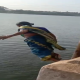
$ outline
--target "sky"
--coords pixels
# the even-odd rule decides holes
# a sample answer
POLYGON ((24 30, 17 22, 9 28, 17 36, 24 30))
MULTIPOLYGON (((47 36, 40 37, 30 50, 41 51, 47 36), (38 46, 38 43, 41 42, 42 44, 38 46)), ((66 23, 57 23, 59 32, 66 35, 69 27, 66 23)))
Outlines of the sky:
POLYGON ((0 0, 0 6, 2 6, 6 7, 10 9, 17 9, 30 10, 44 11, 59 11, 63 12, 67 11, 72 12, 80 12, 80 0, 0 0))

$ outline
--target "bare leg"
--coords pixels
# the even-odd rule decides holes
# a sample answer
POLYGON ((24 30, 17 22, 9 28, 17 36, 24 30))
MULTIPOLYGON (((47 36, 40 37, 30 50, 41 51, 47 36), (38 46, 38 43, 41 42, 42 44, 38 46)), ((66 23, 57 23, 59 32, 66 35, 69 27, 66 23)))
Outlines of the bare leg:
POLYGON ((60 61, 53 58, 52 58, 47 61, 53 61, 55 62, 60 61))
POLYGON ((56 53, 52 53, 51 55, 52 57, 47 61, 52 61, 56 62, 61 60, 60 55, 56 53))
POLYGON ((80 40, 78 44, 78 45, 72 57, 72 59, 75 58, 80 57, 80 40))

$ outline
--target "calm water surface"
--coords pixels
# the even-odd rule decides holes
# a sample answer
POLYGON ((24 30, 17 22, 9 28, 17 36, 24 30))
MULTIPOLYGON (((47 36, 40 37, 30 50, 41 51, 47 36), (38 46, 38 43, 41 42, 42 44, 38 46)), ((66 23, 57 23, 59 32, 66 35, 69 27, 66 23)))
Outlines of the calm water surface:
MULTIPOLYGON (((63 60, 66 59, 70 59, 80 39, 80 17, 76 17, 60 16, 54 16, 38 15, 33 15, 17 14, 0 14, 0 35, 5 35, 12 34, 18 31, 16 30, 18 29, 15 24, 20 21, 29 21, 35 23, 35 26, 43 26, 50 30, 51 32, 55 34, 58 40, 58 43, 63 46, 67 48, 66 49, 65 51, 60 51, 55 49, 55 52, 59 53, 63 59, 63 60)), ((50 62, 46 62, 40 61, 40 59, 36 56, 32 54, 29 48, 23 40, 24 40, 21 36, 17 36, 6 40, 0 40, 0 80, 36 80, 36 78, 41 67, 47 64, 52 63, 50 62)))

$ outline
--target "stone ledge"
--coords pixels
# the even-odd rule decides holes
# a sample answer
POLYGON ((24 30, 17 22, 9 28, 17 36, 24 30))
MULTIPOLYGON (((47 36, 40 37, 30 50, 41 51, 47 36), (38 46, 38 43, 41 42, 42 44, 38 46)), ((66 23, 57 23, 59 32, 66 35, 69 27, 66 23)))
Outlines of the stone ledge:
POLYGON ((69 60, 64 60, 50 64, 43 66, 39 72, 37 79, 38 80, 80 80, 80 57, 78 58, 77 58, 69 60))

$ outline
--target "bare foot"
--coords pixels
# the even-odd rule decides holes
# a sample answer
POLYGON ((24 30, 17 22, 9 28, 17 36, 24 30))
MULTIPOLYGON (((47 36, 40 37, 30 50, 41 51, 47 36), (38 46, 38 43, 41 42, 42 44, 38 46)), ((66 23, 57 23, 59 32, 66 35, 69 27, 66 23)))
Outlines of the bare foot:
POLYGON ((56 53, 52 53, 51 56, 52 56, 51 60, 54 61, 60 61, 61 59, 60 55, 56 53))

